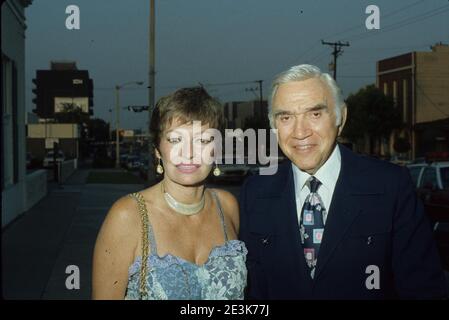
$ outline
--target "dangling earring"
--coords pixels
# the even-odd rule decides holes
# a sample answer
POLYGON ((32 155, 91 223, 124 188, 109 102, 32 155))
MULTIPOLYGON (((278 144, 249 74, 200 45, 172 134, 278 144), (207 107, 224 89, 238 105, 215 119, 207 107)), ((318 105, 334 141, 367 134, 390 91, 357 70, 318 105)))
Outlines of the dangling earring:
POLYGON ((164 170, 162 164, 161 158, 159 158, 159 162, 157 166, 156 171, 159 174, 163 174, 164 170))
POLYGON ((218 176, 221 174, 221 171, 216 163, 215 162, 215 167, 213 171, 213 175, 217 177, 218 176))

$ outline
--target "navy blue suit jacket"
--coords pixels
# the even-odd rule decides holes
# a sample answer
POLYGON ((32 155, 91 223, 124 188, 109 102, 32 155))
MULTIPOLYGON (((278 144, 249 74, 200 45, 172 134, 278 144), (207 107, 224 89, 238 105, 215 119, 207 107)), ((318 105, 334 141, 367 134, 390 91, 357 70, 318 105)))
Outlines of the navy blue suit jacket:
POLYGON ((409 298, 443 298, 447 295, 444 275, 430 228, 421 203, 417 198, 414 187, 407 169, 382 161, 358 155, 340 145, 342 166, 329 209, 314 279, 310 278, 301 246, 299 228, 295 202, 293 172, 289 161, 280 165, 275 175, 251 177, 245 181, 240 194, 240 238, 245 242, 248 249, 247 266, 249 271, 247 298, 254 299, 368 299, 409 298), (378 270, 379 286, 373 287, 365 283, 375 284, 376 266, 378 270))

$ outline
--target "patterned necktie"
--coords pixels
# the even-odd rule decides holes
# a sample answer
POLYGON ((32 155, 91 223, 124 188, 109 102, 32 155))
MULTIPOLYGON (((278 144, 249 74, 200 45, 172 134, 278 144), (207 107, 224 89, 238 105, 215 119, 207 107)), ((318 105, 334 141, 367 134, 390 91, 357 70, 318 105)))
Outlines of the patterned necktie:
POLYGON ((301 239, 302 244, 307 265, 310 269, 310 274, 312 279, 314 278, 315 266, 316 268, 318 254, 324 230, 323 216, 325 209, 319 196, 317 191, 321 184, 321 182, 312 176, 308 181, 308 185, 310 190, 310 193, 307 197, 302 208, 301 215, 301 223, 300 227, 301 239))

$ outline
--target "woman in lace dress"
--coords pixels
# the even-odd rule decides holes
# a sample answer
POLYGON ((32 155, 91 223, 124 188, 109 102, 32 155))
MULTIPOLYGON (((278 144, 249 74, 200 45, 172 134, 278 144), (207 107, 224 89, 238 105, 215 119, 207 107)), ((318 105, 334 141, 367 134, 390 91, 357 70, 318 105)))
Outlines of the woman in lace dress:
POLYGON ((223 190, 206 188, 204 183, 212 169, 216 176, 220 170, 213 162, 215 144, 221 142, 216 135, 223 119, 220 104, 208 95, 204 88, 185 88, 159 100, 153 113, 150 129, 153 138, 157 172, 164 175, 162 181, 147 189, 123 197, 114 203, 106 217, 96 240, 93 264, 93 299, 243 299, 247 275, 245 264, 247 250, 243 242, 237 240, 239 224, 239 211, 237 202, 233 195, 223 190))

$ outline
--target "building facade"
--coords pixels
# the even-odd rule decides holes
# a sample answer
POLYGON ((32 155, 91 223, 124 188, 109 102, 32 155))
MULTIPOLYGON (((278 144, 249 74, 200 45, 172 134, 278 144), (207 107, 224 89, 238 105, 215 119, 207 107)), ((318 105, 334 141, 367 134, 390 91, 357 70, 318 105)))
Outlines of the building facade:
POLYGON ((223 108, 224 115, 225 121, 225 128, 232 129, 244 129, 249 119, 253 119, 255 118, 268 120, 268 105, 266 100, 263 100, 262 103, 258 100, 252 101, 236 101, 224 103, 223 108))
POLYGON ((395 145, 398 141, 407 142, 410 146, 407 157, 413 159, 425 156, 430 152, 449 150, 449 129, 448 125, 449 113, 449 46, 440 43, 431 47, 431 51, 425 52, 412 52, 382 60, 377 62, 377 86, 387 95, 392 96, 395 102, 395 107, 400 109, 403 125, 401 129, 393 132, 388 144, 383 146, 383 151, 392 154, 397 153, 395 145))
POLYGON ((1 48, 2 70, 2 86, 1 90, 2 104, 1 165, 2 209, 2 227, 26 210, 26 181, 25 106, 25 32, 26 28, 25 9, 33 2, 30 0, 5 0, 1 6, 1 48))
POLYGON ((79 138, 80 134, 79 126, 76 124, 48 123, 39 123, 35 124, 27 124, 27 151, 29 152, 40 162, 44 159, 47 150, 53 149, 54 143, 58 143, 58 149, 62 151, 67 159, 75 159, 79 158, 79 138))
POLYGON ((93 116, 93 81, 89 78, 89 74, 87 70, 78 70, 75 62, 58 62, 54 61, 50 63, 50 70, 37 70, 36 77, 33 81, 36 87, 33 90, 36 96, 33 100, 37 108, 33 110, 40 118, 50 119, 54 117, 55 113, 63 112, 70 108, 75 107, 81 109, 82 112, 93 116))

